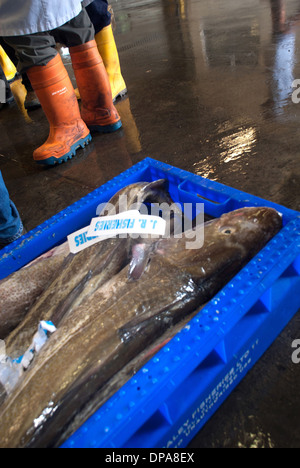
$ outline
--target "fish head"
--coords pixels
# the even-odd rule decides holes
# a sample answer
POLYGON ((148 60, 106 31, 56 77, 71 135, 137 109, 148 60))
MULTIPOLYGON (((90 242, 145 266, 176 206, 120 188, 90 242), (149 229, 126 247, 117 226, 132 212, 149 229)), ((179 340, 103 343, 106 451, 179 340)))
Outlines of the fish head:
POLYGON ((167 187, 167 179, 160 179, 152 182, 143 181, 134 183, 127 186, 118 191, 109 201, 106 205, 106 203, 99 205, 97 212, 98 215, 103 216, 113 215, 133 209, 139 210, 143 203, 149 202, 152 203, 159 203, 166 202, 171 203, 171 199, 167 187))
POLYGON ((219 219, 215 221, 213 228, 216 236, 221 239, 223 239, 225 244, 227 239, 229 242, 241 245, 249 252, 260 250, 265 244, 279 232, 282 227, 282 216, 279 212, 272 208, 266 207, 245 207, 222 215, 219 219))
POLYGON ((170 263, 177 266, 177 268, 186 272, 199 284, 210 278, 219 277, 219 284, 224 284, 225 280, 229 280, 235 274, 263 248, 280 230, 282 226, 282 216, 275 209, 264 207, 246 207, 225 214, 202 225, 197 226, 194 230, 203 230, 203 243, 199 242, 199 247, 189 248, 190 243, 184 235, 181 239, 163 239, 158 243, 157 252, 170 263), (221 276, 224 277, 221 282, 221 276))
POLYGON ((280 230, 282 226, 282 216, 275 209, 264 207, 246 207, 224 214, 219 218, 214 219, 195 229, 203 230, 203 243, 200 242, 198 248, 190 248, 190 241, 185 234, 179 238, 163 238, 151 243, 143 242, 134 246, 129 271, 129 279, 138 280, 145 272, 150 270, 154 258, 161 257, 163 261, 175 266, 179 271, 183 271, 189 274, 198 285, 207 278, 223 275, 229 279, 264 247, 280 230))

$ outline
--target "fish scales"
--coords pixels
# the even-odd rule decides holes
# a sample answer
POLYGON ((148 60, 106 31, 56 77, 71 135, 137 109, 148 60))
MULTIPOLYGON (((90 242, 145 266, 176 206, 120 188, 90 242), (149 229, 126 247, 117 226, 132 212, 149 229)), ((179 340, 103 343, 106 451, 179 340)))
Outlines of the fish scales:
MULTIPOLYGON (((65 398, 69 402, 68 411, 72 405, 72 414, 76 415, 79 397, 86 397, 87 387, 85 381, 85 373, 91 373, 92 377, 96 372, 91 372, 97 362, 97 374, 100 381, 95 382, 94 378, 88 379, 90 394, 105 383, 115 372, 123 367, 136 353, 137 348, 145 346, 144 337, 138 347, 126 346, 118 332, 120 325, 124 324, 141 313, 152 313, 156 315, 160 313, 163 306, 168 309, 180 302, 180 310, 186 294, 191 302, 190 289, 185 292, 185 284, 190 282, 190 278, 173 280, 175 272, 170 270, 163 280, 160 278, 162 271, 162 264, 157 264, 154 272, 154 262, 150 279, 146 274, 140 283, 136 282, 128 283, 126 269, 120 273, 118 278, 119 286, 116 296, 107 296, 106 285, 104 291, 100 289, 70 316, 68 320, 63 320, 59 328, 38 355, 32 367, 25 376, 20 386, 2 407, 1 420, 4 428, 7 422, 7 417, 11 418, 12 410, 14 422, 13 428, 19 427, 19 433, 13 433, 13 443, 24 447, 29 440, 24 440, 24 423, 27 428, 25 438, 30 434, 33 438, 36 428, 36 423, 32 426, 33 421, 43 420, 42 416, 46 409, 53 404, 53 408, 61 407, 64 411, 54 410, 55 417, 54 426, 57 433, 57 419, 59 415, 64 422, 66 407, 60 403, 65 393, 75 387, 75 399, 65 398), (171 302, 169 296, 157 303, 157 296, 163 287, 170 286, 171 281, 174 288, 171 302), (153 298, 146 298, 141 309, 140 304, 135 301, 136 294, 141 294, 145 299, 145 287, 150 287, 149 281, 152 283, 153 298), (35 416, 32 420, 32 412, 28 404, 28 395, 34 393, 37 406, 34 411, 35 416), (98 373, 98 366, 105 368, 105 372, 98 373), (153 284, 156 277, 160 280, 153 284), (113 357, 120 357, 119 361, 113 357)), ((46 439, 49 446, 49 434, 47 429, 46 439)), ((0 447, 4 440, 2 433, 0 439, 0 447)), ((111 287, 115 291, 113 283, 111 287)))
MULTIPOLYGON (((282 221, 278 213, 271 209, 252 209, 248 208, 224 216, 205 225, 204 248, 194 251, 185 249, 185 239, 173 241, 166 239, 156 242, 156 248, 152 250, 143 270, 139 270, 139 278, 134 280, 130 276, 132 268, 128 266, 91 295, 84 304, 73 310, 67 319, 62 319, 59 329, 53 334, 24 377, 19 386, 0 408, 0 447, 50 447, 55 445, 63 428, 72 421, 89 400, 111 377, 168 328, 213 296, 256 253, 281 229, 282 221), (35 395, 34 404, 28 404, 29 395, 35 395), (214 268, 207 267, 214 262, 214 268)), ((136 260, 133 253, 133 263, 145 260, 142 255, 136 260)))
MULTIPOLYGON (((54 280, 48 285, 22 321, 6 338, 6 348, 8 356, 15 358, 23 354, 30 345, 40 320, 50 320, 57 326, 64 315, 71 312, 72 308, 80 304, 86 297, 103 284, 111 277, 122 269, 128 258, 131 243, 131 239, 122 239, 119 243, 118 239, 108 239, 92 246, 74 255, 70 253, 58 271, 54 280)), ((102 214, 108 215, 118 213, 123 209, 120 205, 120 200, 125 197, 129 209, 134 204, 137 210, 145 201, 156 202, 171 202, 170 196, 166 187, 166 181, 162 179, 154 182, 139 182, 126 187, 113 196, 107 205, 108 209, 104 208, 102 214)))
MULTIPOLYGON (((94 271, 102 261, 107 249, 113 254, 114 242, 105 241, 105 244, 92 246, 89 255, 86 250, 77 256, 70 254, 61 267, 56 278, 42 294, 23 320, 5 340, 7 353, 10 357, 15 358, 23 354, 30 345, 40 320, 52 320, 57 326, 59 323, 59 319, 67 309, 67 304, 71 307, 73 303, 80 294, 81 288, 85 282, 85 278, 90 280, 94 271)), ((120 263, 122 266, 126 252, 123 248, 119 257, 120 263)), ((110 272, 106 271, 102 278, 104 282, 110 272)), ((118 272, 118 265, 116 267, 118 272)))
POLYGON ((155 341, 150 343, 143 351, 139 353, 119 371, 114 374, 114 376, 97 391, 91 397, 86 404, 77 411, 75 417, 66 425, 60 426, 63 428, 59 436, 56 429, 55 447, 60 447, 74 432, 85 421, 91 416, 111 397, 127 383, 130 378, 134 375, 164 346, 179 332, 186 326, 187 322, 191 320, 205 305, 203 305, 195 310, 192 314, 186 315, 183 320, 179 321, 176 325, 167 328, 166 332, 159 336, 155 341))
POLYGON ((26 267, 16 272, 0 282, 0 339, 4 339, 17 327, 37 298, 40 296, 50 283, 64 261, 69 252, 65 245, 54 249, 30 264, 26 267))

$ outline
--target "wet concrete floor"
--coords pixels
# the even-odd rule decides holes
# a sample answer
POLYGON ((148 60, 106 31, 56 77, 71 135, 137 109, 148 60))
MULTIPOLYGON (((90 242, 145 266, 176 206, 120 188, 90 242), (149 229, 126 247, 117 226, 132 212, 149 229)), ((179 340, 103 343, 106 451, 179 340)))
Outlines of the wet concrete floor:
MULTIPOLYGON (((117 0, 111 0, 116 22, 115 34, 124 76, 129 91, 128 98, 116 103, 123 122, 123 130, 111 135, 95 136, 92 143, 72 161, 58 167, 47 169, 37 166, 32 159, 32 151, 47 139, 48 125, 42 109, 28 114, 23 108, 24 90, 19 82, 12 84, 17 103, 0 112, 0 167, 10 193, 20 212, 26 228, 30 230, 142 159, 148 156, 300 211, 300 130, 299 81, 293 89, 293 81, 300 78, 300 0, 294 0, 117 0)), ((298 314, 248 375, 194 439, 190 447, 300 447, 299 414, 300 365, 291 363, 292 341, 300 337, 300 320, 298 314)), ((73 80, 68 53, 63 58, 73 80)))

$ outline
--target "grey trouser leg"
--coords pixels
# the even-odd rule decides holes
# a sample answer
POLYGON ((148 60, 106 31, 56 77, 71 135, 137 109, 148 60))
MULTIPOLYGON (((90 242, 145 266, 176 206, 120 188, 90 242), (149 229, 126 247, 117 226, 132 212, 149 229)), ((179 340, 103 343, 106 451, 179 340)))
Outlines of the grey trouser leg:
POLYGON ((61 43, 67 47, 72 47, 84 44, 94 39, 95 31, 90 19, 84 8, 81 13, 76 17, 62 26, 52 31, 19 36, 4 37, 5 42, 15 50, 18 60, 18 71, 22 73, 34 66, 40 66, 47 65, 58 53, 55 47, 57 42, 61 43))

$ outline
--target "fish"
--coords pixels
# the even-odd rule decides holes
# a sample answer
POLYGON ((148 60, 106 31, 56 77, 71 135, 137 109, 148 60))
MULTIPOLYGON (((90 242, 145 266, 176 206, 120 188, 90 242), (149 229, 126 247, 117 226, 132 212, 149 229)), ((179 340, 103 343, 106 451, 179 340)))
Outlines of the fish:
POLYGON ((270 207, 241 208, 204 224, 204 244, 198 250, 186 249, 188 236, 184 234, 181 238, 159 238, 149 249, 149 244, 140 242, 137 255, 133 247, 130 263, 94 292, 67 317, 63 317, 57 330, 47 342, 23 377, 19 385, 0 407, 0 447, 20 448, 27 447, 55 447, 62 443, 61 435, 74 420, 80 425, 84 422, 78 415, 87 413, 85 409, 92 396, 101 391, 112 377, 167 330, 191 314, 209 300, 279 232, 282 226, 282 216, 270 207), (142 245, 145 253, 141 254, 142 245))
POLYGON ((57 442, 57 447, 64 443, 82 424, 85 421, 91 416, 111 397, 127 383, 130 378, 134 375, 153 357, 165 346, 170 342, 172 338, 184 328, 189 326, 188 322, 192 319, 194 315, 198 315, 205 306, 205 304, 190 314, 174 326, 170 328, 153 342, 151 342, 147 347, 114 375, 106 384, 93 394, 85 406, 76 415, 70 424, 65 425, 57 442))
POLYGON ((4 340, 16 328, 26 315, 29 309, 53 279, 57 271, 61 266, 64 260, 69 253, 68 243, 66 243, 52 249, 29 264, 11 275, 5 279, 0 281, 0 339, 4 340))
MULTIPOLYGON (((58 268, 54 279, 45 289, 20 323, 5 339, 7 355, 14 359, 22 356, 31 344, 39 322, 43 320, 52 321, 55 326, 59 325, 61 319, 69 313, 94 291, 125 266, 130 252, 131 238, 105 240, 86 249, 76 254, 69 253, 62 265, 58 268)), ((139 182, 131 184, 118 191, 108 202, 104 204, 99 216, 107 216, 111 214, 117 214, 124 210, 124 199, 129 210, 133 205, 137 209, 147 202, 168 203, 172 202, 165 179, 160 179, 153 182, 139 182)))

